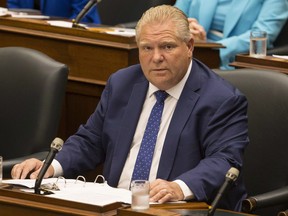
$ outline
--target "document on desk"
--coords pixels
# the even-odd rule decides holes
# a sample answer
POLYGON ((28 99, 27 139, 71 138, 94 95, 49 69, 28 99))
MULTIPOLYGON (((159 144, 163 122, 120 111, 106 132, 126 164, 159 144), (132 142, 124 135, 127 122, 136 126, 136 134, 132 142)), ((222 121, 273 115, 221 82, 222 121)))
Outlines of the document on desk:
POLYGON ((273 55, 275 54, 271 55, 274 57, 283 59, 288 60, 288 56, 286 55, 273 55))
MULTIPOLYGON (((118 188, 110 187, 106 182, 102 183, 87 182, 79 180, 71 179, 60 180, 57 178, 50 178, 48 179, 43 179, 41 186, 49 184, 57 184, 58 190, 51 190, 54 194, 44 195, 46 196, 61 199, 78 202, 100 206, 103 206, 117 202, 125 203, 127 204, 131 204, 131 191, 129 190, 118 188)), ((3 183, 17 185, 21 185, 27 187, 31 190, 35 184, 35 180, 27 179, 22 180, 3 180, 3 183)), ((25 189, 22 190, 25 191, 25 189)))
POLYGON ((136 33, 135 34, 135 29, 126 28, 112 27, 87 27, 87 30, 95 32, 110 34, 115 35, 130 37, 134 37, 136 33))
POLYGON ((17 18, 32 19, 50 19, 50 16, 40 15, 32 15, 20 13, 18 14, 11 14, 12 17, 17 18))

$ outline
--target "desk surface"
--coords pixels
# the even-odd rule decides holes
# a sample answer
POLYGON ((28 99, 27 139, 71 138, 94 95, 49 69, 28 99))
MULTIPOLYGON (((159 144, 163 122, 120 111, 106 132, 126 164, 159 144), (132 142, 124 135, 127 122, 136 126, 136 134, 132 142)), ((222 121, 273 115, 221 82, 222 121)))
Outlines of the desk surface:
MULTIPOLYGON (((131 210, 130 206, 124 206, 120 203, 115 203, 104 206, 99 206, 53 198, 41 195, 22 192, 17 189, 6 188, 0 187, 0 203, 1 215, 10 216, 19 215, 40 216, 63 216, 68 215, 83 216, 93 215, 100 216, 133 216, 137 215, 142 216, 156 215, 161 216, 176 216, 187 215, 202 216, 207 215, 208 205, 202 202, 197 202, 173 204, 152 205, 148 210, 138 211, 131 210)), ((214 216, 248 216, 248 214, 217 209, 214 216)))
POLYGON ((248 68, 263 69, 272 70, 288 74, 288 60, 271 56, 266 56, 257 58, 246 55, 240 54, 236 56, 235 61, 230 65, 233 66, 242 68, 244 67, 248 68))

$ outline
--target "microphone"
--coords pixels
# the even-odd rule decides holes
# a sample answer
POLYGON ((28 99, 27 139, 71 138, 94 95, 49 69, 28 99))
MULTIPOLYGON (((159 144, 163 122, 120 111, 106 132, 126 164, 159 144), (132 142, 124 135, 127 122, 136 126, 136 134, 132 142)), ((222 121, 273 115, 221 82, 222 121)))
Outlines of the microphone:
POLYGON ((62 148, 63 144, 63 140, 59 138, 55 138, 52 142, 50 146, 50 150, 39 173, 35 182, 35 188, 34 186, 35 192, 36 194, 40 194, 40 186, 45 174, 52 162, 57 152, 58 153, 62 148))
POLYGON ((277 214, 277 216, 287 216, 288 214, 288 208, 286 211, 282 211, 277 214))
POLYGON ((81 20, 89 11, 93 6, 98 4, 98 3, 102 1, 100 0, 89 0, 88 2, 80 12, 75 19, 72 20, 72 27, 86 29, 83 26, 79 25, 79 23, 81 20))
POLYGON ((277 205, 284 204, 288 202, 288 186, 286 186, 272 191, 261 194, 260 195, 252 196, 242 201, 242 211, 247 213, 250 212, 254 211, 257 208, 261 208, 268 207, 272 205, 277 205))
POLYGON ((217 207, 219 202, 223 195, 232 184, 234 182, 235 182, 238 177, 239 173, 239 170, 233 167, 229 169, 226 175, 226 176, 225 180, 223 184, 219 190, 214 200, 209 208, 209 210, 207 216, 213 216, 215 211, 217 207))

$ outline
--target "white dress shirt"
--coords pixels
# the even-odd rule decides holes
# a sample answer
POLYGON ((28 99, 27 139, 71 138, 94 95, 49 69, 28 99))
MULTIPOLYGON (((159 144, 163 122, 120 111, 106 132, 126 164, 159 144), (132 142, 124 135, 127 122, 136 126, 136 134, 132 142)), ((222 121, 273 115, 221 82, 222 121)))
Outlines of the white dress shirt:
MULTIPOLYGON (((152 109, 156 101, 154 94, 159 89, 155 86, 149 82, 149 86, 146 97, 140 117, 138 123, 131 146, 131 148, 118 183, 118 187, 121 188, 129 189, 133 171, 136 160, 141 143, 149 116, 152 109)), ((152 181, 156 179, 158 168, 166 134, 176 106, 189 75, 191 70, 192 64, 192 60, 189 66, 187 72, 183 78, 177 85, 170 89, 166 91, 169 95, 166 99, 162 115, 162 117, 158 135, 156 143, 149 177, 149 181, 152 181)), ((185 199, 189 199, 193 198, 193 193, 184 182, 180 180, 174 181, 179 184, 183 192, 185 199)), ((54 168, 54 176, 59 176, 63 174, 62 168, 58 161, 55 160, 51 163, 54 168)))

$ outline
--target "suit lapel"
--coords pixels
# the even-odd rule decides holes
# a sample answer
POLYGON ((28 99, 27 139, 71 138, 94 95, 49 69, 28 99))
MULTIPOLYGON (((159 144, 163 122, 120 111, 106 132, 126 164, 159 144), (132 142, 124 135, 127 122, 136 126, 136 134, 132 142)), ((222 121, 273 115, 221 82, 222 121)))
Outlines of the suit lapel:
POLYGON ((229 11, 226 16, 226 21, 224 25, 224 29, 223 31, 224 37, 227 37, 233 29, 234 28, 242 13, 242 12, 246 6, 248 4, 249 0, 240 0, 242 1, 237 0, 233 0, 231 3, 231 7, 229 11))
POLYGON ((120 176, 128 155, 137 125, 138 121, 146 95, 147 90, 148 86, 148 81, 135 84, 133 91, 129 100, 125 114, 121 123, 121 128, 114 151, 113 160, 111 164, 110 175, 111 185, 117 186, 120 176))
POLYGON ((201 83, 199 75, 193 68, 183 90, 178 102, 175 110, 165 139, 164 146, 162 152, 157 175, 157 178, 168 179, 171 172, 179 143, 180 136, 183 129, 190 116, 199 97, 199 96, 195 91, 200 88, 200 83, 201 83))

